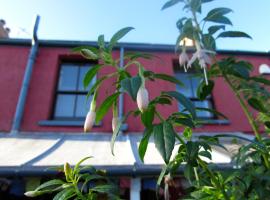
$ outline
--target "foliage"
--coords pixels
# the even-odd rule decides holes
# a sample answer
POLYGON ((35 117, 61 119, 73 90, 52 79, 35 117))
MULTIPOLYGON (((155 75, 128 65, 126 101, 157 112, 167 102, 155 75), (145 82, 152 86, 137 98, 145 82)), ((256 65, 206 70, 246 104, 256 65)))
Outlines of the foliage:
POLYGON ((92 200, 105 199, 103 198, 110 199, 120 199, 118 196, 118 189, 105 175, 104 171, 97 170, 91 166, 87 166, 81 167, 80 164, 91 157, 86 157, 77 163, 73 168, 67 163, 62 167, 59 168, 63 171, 65 175, 65 180, 58 179, 54 179, 46 182, 37 187, 34 191, 29 191, 24 194, 29 197, 34 197, 42 195, 48 193, 56 193, 53 200, 66 200, 70 199, 85 200, 92 200))

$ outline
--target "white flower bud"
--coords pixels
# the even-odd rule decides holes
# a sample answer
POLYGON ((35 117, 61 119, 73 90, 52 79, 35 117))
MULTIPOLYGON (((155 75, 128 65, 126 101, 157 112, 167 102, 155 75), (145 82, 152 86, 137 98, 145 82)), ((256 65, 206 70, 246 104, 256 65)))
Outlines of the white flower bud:
POLYGON ((149 97, 147 89, 144 87, 140 87, 139 91, 138 89, 137 98, 137 105, 140 111, 142 112, 147 109, 149 102, 149 97))
POLYGON ((25 192, 24 195, 28 197, 36 197, 44 193, 41 191, 27 191, 29 192, 25 192))
POLYGON ((112 120, 112 131, 114 132, 117 126, 118 122, 118 117, 113 117, 112 120))
POLYGON ((84 132, 89 132, 92 128, 95 122, 96 112, 91 110, 87 113, 87 114, 84 125, 84 132))

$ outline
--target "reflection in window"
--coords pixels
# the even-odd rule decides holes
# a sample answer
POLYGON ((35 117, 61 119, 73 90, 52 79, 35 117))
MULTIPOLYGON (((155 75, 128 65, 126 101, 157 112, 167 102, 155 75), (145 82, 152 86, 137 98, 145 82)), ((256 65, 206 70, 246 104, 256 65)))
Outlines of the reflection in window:
POLYGON ((90 68, 90 64, 70 63, 63 63, 60 68, 59 79, 56 94, 56 99, 54 112, 53 117, 55 119, 80 119, 84 118, 87 113, 88 112, 91 100, 91 97, 87 100, 86 96, 89 89, 95 82, 95 78, 93 79, 88 88, 84 88, 83 84, 83 80, 85 75, 90 68))

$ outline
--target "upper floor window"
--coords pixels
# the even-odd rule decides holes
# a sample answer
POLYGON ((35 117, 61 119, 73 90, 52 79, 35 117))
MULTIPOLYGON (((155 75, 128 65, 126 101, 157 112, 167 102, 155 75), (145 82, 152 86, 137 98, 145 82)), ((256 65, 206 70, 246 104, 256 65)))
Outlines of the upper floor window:
POLYGON ((80 120, 84 118, 88 112, 91 100, 91 97, 87 100, 86 96, 88 91, 91 86, 95 81, 95 79, 90 83, 89 88, 84 88, 83 84, 83 80, 85 75, 91 66, 90 64, 80 63, 63 63, 61 66, 59 76, 57 88, 56 93, 55 108, 54 106, 53 118, 56 119, 64 119, 62 120, 71 119, 80 120))
MULTIPOLYGON (((207 99, 203 101, 201 101, 198 99, 196 94, 197 90, 198 87, 201 81, 203 81, 200 77, 194 76, 195 74, 191 72, 184 73, 186 72, 179 70, 178 69, 175 73, 177 79, 184 83, 184 86, 179 86, 177 85, 176 89, 191 100, 193 103, 195 107, 205 108, 209 108, 212 109, 212 107, 211 96, 207 97, 207 99)), ((197 110, 197 117, 202 118, 212 118, 214 117, 212 113, 202 110, 197 110)), ((181 109, 183 108, 179 108, 179 110, 181 109)))

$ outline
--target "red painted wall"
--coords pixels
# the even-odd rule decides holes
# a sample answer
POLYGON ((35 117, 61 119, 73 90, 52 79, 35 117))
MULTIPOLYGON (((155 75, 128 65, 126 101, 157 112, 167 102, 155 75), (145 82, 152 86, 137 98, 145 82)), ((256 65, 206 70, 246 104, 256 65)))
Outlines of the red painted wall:
POLYGON ((4 46, 0 46, 0 132, 6 132, 10 131, 12 124, 13 117, 15 113, 18 98, 21 87, 24 72, 27 61, 27 57, 29 52, 29 48, 27 47, 12 46, 8 46, 2 45, 4 46))
MULTIPOLYGON (((31 132, 83 132, 82 127, 57 127, 41 126, 37 123, 42 120, 49 120, 50 118, 54 103, 54 94, 56 87, 58 78, 59 64, 63 58, 66 60, 83 59, 71 53, 69 48, 49 47, 40 47, 36 62, 34 68, 29 90, 27 98, 26 105, 21 128, 22 131, 31 132)), ((29 52, 29 47, 9 46, 0 46, 0 93, 2 97, 0 100, 0 131, 8 131, 10 130, 22 81, 23 75, 29 52)), ((219 132, 236 131, 251 132, 251 129, 238 103, 229 88, 225 85, 221 79, 217 79, 213 93, 213 98, 214 104, 217 110, 223 113, 230 119, 230 125, 206 125, 197 129, 197 131, 210 132, 219 132)), ((167 73, 173 75, 173 60, 177 60, 178 56, 173 53, 160 53, 154 53, 161 59, 147 60, 142 60, 143 65, 149 70, 160 73, 167 73)), ((162 91, 169 90, 175 90, 175 85, 160 80, 153 82, 147 82, 146 86, 152 99, 162 91)), ((98 105, 105 96, 114 92, 114 88, 112 88, 113 78, 105 82, 101 88, 100 94, 98 98, 98 105)), ((93 128, 94 132, 111 132, 111 119, 112 115, 111 112, 102 120, 102 126, 93 128)), ((263 63, 270 64, 270 59, 264 56, 240 56, 241 59, 246 59, 252 62, 256 68, 263 63)), ((144 130, 140 120, 130 117, 127 122, 129 126, 128 132, 136 132, 144 130)), ((160 106, 159 108, 164 116, 168 116, 172 112, 178 111, 176 102, 171 106, 160 106)), ((131 101, 131 98, 125 94, 124 97, 124 111, 126 112, 130 109, 136 108, 136 103, 131 101)), ((113 67, 106 67, 97 75, 100 77, 109 72, 112 72, 113 67)), ((131 66, 129 70, 133 74, 137 74, 137 67, 131 66)), ((115 52, 113 56, 118 57, 119 52, 115 52)))

